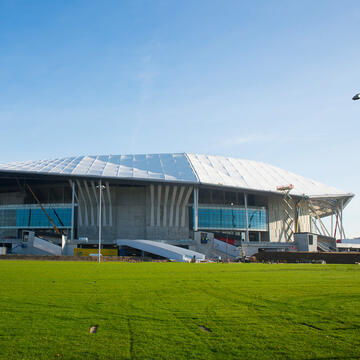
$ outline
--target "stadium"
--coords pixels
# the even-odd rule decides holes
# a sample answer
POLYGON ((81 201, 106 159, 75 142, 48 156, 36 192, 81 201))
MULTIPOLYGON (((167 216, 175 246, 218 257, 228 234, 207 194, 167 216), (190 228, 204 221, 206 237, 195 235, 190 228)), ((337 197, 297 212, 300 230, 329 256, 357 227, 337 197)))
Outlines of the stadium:
POLYGON ((2 254, 65 255, 96 255, 100 237, 102 244, 101 251, 103 255, 132 255, 188 261, 192 259, 201 260, 205 258, 226 257, 232 259, 251 255, 259 251, 336 251, 336 239, 343 239, 345 235, 343 224, 343 210, 354 195, 262 162, 217 156, 181 153, 162 154, 78 156, 44 161, 34 161, 0 164, 0 246, 2 254))

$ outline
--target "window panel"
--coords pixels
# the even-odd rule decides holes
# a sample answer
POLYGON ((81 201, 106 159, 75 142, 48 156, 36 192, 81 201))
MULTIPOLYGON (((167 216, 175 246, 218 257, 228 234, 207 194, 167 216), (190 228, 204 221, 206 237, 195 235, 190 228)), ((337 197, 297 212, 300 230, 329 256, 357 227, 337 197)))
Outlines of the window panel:
MULTIPOLYGON (((242 208, 222 208, 198 208, 198 227, 201 229, 227 229, 242 230, 246 229, 246 211, 242 208)), ((248 210, 248 217, 249 229, 256 230, 267 230, 267 216, 266 209, 262 208, 256 209, 252 208, 248 210)))
MULTIPOLYGON (((53 227, 48 218, 40 207, 34 206, 19 205, 19 207, 12 207, 8 209, 0 209, 0 228, 51 228, 53 227)), ((71 228, 71 205, 68 207, 45 207, 45 210, 57 227, 62 228, 71 228)))

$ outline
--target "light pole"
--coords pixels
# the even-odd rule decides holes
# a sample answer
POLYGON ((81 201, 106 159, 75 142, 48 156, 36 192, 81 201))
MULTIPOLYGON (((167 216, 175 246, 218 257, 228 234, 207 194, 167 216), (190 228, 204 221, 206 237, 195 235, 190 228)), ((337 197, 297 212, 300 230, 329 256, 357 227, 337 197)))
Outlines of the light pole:
POLYGON ((354 100, 360 100, 360 93, 359 93, 355 95, 354 95, 352 99, 352 100, 356 101, 354 100))
POLYGON ((102 190, 106 187, 102 185, 102 180, 100 179, 99 185, 96 187, 99 188, 99 237, 98 256, 98 261, 100 264, 101 258, 101 245, 102 227, 102 190))
MULTIPOLYGON (((226 233, 226 259, 227 263, 229 261, 228 254, 228 247, 229 235, 230 234, 226 233)), ((234 224, 233 209, 234 203, 232 202, 230 203, 231 209, 231 220, 232 218, 231 222, 232 224, 231 228, 234 229, 234 224)))

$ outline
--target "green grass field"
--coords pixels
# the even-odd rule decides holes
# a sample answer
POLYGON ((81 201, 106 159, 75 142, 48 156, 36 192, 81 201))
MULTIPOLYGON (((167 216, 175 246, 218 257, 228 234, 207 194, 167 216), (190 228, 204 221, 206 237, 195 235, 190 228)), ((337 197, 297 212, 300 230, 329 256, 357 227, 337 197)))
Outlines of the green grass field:
POLYGON ((108 263, 32 261, 0 261, 0 359, 293 359, 360 359, 360 265, 212 264, 150 263, 108 263), (89 334, 90 325, 99 325, 97 334, 89 334))

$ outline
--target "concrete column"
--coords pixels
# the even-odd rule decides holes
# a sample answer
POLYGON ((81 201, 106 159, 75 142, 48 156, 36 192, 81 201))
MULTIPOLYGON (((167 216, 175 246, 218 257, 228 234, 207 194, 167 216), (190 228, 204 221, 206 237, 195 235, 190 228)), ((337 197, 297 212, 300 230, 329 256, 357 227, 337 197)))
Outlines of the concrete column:
POLYGON ((75 183, 72 181, 70 181, 70 182, 72 189, 72 204, 71 221, 71 241, 75 240, 74 239, 74 220, 75 202, 75 183))
POLYGON ((180 207, 183 196, 185 190, 185 186, 182 186, 180 190, 179 195, 176 206, 175 222, 175 226, 178 227, 179 227, 179 219, 180 207))
POLYGON ((193 206, 194 215, 193 222, 193 229, 194 231, 198 231, 198 215, 199 193, 199 189, 195 187, 194 189, 193 196, 194 197, 193 206))
POLYGON ((165 188, 164 204, 163 207, 163 226, 165 227, 167 224, 167 204, 169 192, 169 186, 168 184, 165 188))
POLYGON ((83 220, 81 210, 80 201, 75 189, 76 187, 75 181, 72 181, 74 185, 74 197, 77 205, 78 211, 77 213, 79 221, 78 219, 78 222, 81 227, 83 224, 83 220))
POLYGON ((93 195, 94 195, 96 207, 96 212, 97 216, 95 217, 96 221, 95 219, 95 225, 98 225, 99 215, 99 206, 98 195, 96 189, 96 187, 94 181, 91 181, 91 187, 93 191, 93 195))
POLYGON ((157 188, 157 211, 156 226, 160 227, 160 223, 161 207, 161 192, 162 188, 161 185, 158 185, 157 188))
POLYGON ((94 217, 94 206, 91 197, 87 182, 88 181, 83 181, 84 185, 84 187, 88 196, 90 208, 91 220, 91 225, 94 225, 95 222, 94 217))
POLYGON ((150 226, 154 226, 154 185, 151 184, 150 187, 150 226))
POLYGON ((177 190, 177 186, 174 186, 173 189, 171 201, 170 208, 169 225, 171 228, 173 225, 173 217, 174 211, 175 201, 177 190))
POLYGON ((98 256, 98 261, 100 264, 101 260, 101 250, 102 232, 102 181, 100 178, 99 189, 99 237, 98 256))
POLYGON ((81 185, 79 181, 80 180, 76 180, 79 190, 79 193, 81 198, 84 205, 85 215, 85 225, 87 225, 88 227, 89 223, 88 218, 88 214, 86 202, 83 191, 82 190, 81 185))
POLYGON ((192 191, 192 187, 189 187, 185 197, 184 200, 182 207, 181 218, 181 227, 185 227, 186 211, 186 207, 188 204, 189 199, 192 191))
POLYGON ((112 222, 113 218, 112 213, 112 206, 110 190, 109 182, 106 182, 106 189, 107 195, 109 206, 109 217, 108 222, 109 226, 112 226, 112 222))

